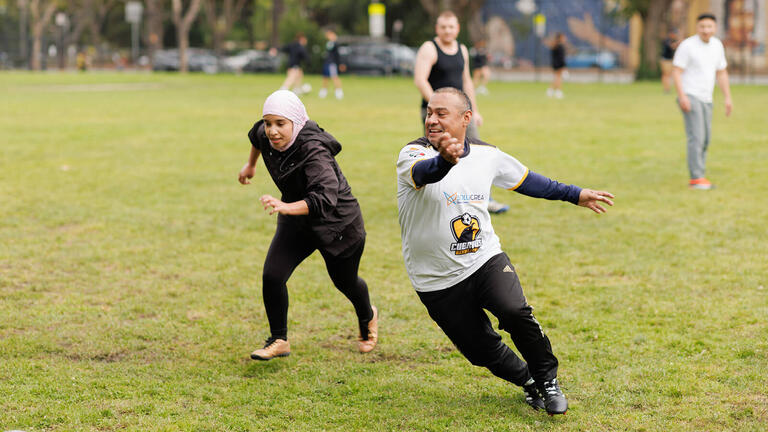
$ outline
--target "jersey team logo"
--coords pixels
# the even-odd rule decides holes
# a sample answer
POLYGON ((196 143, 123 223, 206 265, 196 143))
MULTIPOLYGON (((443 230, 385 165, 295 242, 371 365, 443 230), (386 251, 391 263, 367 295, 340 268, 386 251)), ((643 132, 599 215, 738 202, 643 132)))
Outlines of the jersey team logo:
POLYGON ((423 149, 416 147, 410 147, 407 152, 407 155, 412 158, 422 157, 425 156, 423 149))
POLYGON ((482 239, 477 238, 480 228, 478 218, 475 216, 465 212, 451 220, 450 224, 453 235, 456 241, 455 243, 451 243, 450 248, 457 255, 462 255, 476 252, 482 245, 482 239))

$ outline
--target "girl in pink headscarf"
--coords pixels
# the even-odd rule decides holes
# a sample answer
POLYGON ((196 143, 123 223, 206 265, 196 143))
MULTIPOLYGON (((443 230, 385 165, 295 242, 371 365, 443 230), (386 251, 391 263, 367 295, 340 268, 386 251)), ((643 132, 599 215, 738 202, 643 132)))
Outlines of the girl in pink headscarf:
POLYGON ((264 103, 262 119, 255 124, 248 135, 252 145, 249 159, 239 173, 239 182, 247 186, 254 175, 256 162, 261 154, 267 170, 282 194, 280 199, 267 194, 259 199, 270 215, 278 212, 277 228, 265 260, 263 272, 263 298, 271 333, 264 346, 251 354, 252 359, 267 360, 291 354, 287 333, 288 293, 286 283, 295 268, 317 249, 321 252, 333 284, 351 301, 357 315, 360 334, 357 347, 361 353, 370 352, 376 345, 378 336, 377 309, 370 304, 367 284, 357 273, 365 242, 365 232, 361 210, 334 156, 341 151, 341 144, 309 118, 303 104, 295 94, 286 90, 279 90, 270 95, 264 103))

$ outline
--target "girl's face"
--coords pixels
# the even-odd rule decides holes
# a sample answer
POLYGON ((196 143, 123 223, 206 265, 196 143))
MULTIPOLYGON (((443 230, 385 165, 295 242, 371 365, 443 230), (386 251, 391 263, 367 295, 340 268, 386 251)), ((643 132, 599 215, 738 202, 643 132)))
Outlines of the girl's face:
POLYGON ((273 147, 279 151, 284 150, 288 145, 291 139, 293 131, 293 122, 286 118, 278 115, 271 114, 263 115, 266 136, 270 141, 273 147))

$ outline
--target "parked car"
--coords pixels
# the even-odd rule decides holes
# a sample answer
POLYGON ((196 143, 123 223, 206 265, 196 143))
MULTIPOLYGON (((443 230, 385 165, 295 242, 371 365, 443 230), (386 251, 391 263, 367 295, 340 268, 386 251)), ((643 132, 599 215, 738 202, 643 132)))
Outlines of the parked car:
POLYGON ((416 56, 415 50, 404 45, 393 43, 369 42, 358 42, 339 46, 340 61, 345 64, 349 73, 384 75, 398 74, 405 75, 412 75, 416 56))
MULTIPOLYGON (((187 51, 188 67, 188 71, 203 72, 211 74, 218 72, 218 63, 217 59, 210 51, 196 48, 189 48, 187 51)), ((178 71, 180 67, 179 53, 177 49, 171 49, 167 50, 156 51, 153 63, 153 70, 158 71, 178 71)))
POLYGON ((242 72, 275 72, 279 71, 280 65, 280 57, 276 55, 270 55, 267 51, 259 50, 245 50, 236 55, 227 57, 222 60, 222 66, 225 71, 233 72, 237 73, 242 72))
POLYGON ((566 66, 570 68, 581 68, 598 67, 605 70, 618 67, 618 58, 615 53, 608 51, 583 50, 571 55, 566 56, 566 66))

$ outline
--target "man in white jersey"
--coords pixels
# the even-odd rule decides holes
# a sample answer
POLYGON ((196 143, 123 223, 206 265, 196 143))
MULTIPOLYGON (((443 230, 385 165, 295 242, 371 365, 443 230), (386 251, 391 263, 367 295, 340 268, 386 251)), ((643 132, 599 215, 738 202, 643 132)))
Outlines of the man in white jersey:
POLYGON ((714 35, 716 31, 716 20, 713 14, 702 14, 697 19, 696 34, 681 42, 673 58, 673 76, 678 96, 678 103, 683 114, 687 139, 687 158, 690 176, 689 187, 693 189, 709 190, 715 187, 705 176, 706 155, 711 135, 712 105, 712 95, 716 79, 725 97, 725 115, 730 116, 732 105, 726 59, 722 42, 714 35))
POLYGON ((536 409, 544 409, 551 414, 561 414, 567 411, 567 401, 557 382, 557 362, 548 339, 534 317, 523 293, 519 280, 492 227, 487 205, 492 184, 535 197, 566 200, 601 213, 606 212, 601 202, 612 205, 612 194, 562 184, 530 171, 513 157, 488 144, 466 139, 466 129, 472 118, 471 104, 465 93, 455 88, 442 88, 435 91, 428 103, 425 124, 426 136, 410 143, 401 150, 397 164, 399 217, 405 266, 414 287, 430 315, 462 353, 472 364, 488 368, 496 376, 523 387, 527 403, 536 409), (484 309, 489 311, 499 319, 499 328, 508 331, 527 364, 516 355, 493 329, 484 309))

